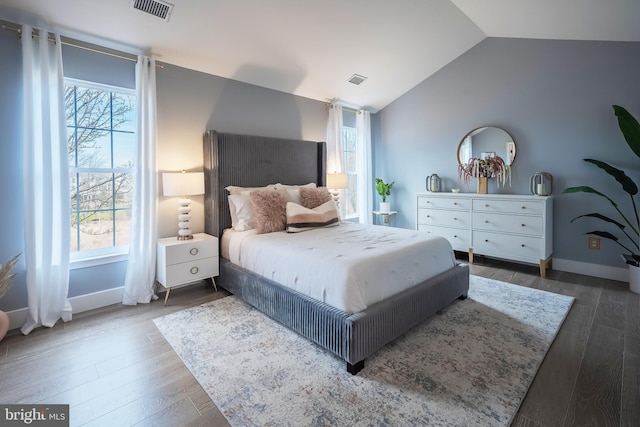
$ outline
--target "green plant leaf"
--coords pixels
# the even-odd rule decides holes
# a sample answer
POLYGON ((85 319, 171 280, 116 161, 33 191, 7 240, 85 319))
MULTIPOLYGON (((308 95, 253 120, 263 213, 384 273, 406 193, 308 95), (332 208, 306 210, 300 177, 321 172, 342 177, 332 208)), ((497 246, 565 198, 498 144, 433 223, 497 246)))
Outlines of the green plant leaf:
POLYGON ((589 186, 579 186, 575 187, 570 187, 563 190, 563 193, 575 193, 582 192, 594 194, 598 195, 606 199, 615 207, 617 207, 617 205, 614 201, 604 194, 596 190, 589 186))
POLYGON ((591 163, 597 166, 615 178, 621 185, 624 191, 633 196, 638 193, 638 188, 634 181, 625 174, 625 172, 610 165, 604 162, 598 160, 590 159, 584 159, 584 161, 591 163))
POLYGON ((625 226, 621 223, 608 217, 598 213, 588 213, 590 214, 586 214, 578 216, 572 219, 571 222, 573 222, 577 219, 585 217, 588 217, 597 218, 615 225, 622 230, 624 230, 625 226))
POLYGON ((617 116, 620 129, 624 136, 627 143, 633 152, 640 158, 640 123, 624 108, 617 105, 613 105, 615 115, 617 116))

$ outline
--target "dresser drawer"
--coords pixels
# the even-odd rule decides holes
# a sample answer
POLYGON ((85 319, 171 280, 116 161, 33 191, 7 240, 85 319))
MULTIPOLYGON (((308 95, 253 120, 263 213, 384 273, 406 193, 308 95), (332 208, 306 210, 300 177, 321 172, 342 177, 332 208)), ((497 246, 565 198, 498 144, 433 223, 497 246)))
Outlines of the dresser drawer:
POLYGON ((513 200, 515 201, 507 200, 489 200, 473 199, 473 212, 486 212, 501 213, 518 214, 543 215, 544 211, 544 206, 542 202, 530 201, 522 200, 524 201, 513 200))
POLYGON ((473 251, 476 253, 496 256, 511 259, 532 262, 537 262, 541 259, 545 258, 544 253, 543 240, 539 238, 509 234, 504 234, 479 231, 473 231, 472 238, 473 251))
POLYGON ((163 285, 170 286, 197 281, 219 275, 219 267, 218 258, 206 258, 198 260, 177 264, 170 265, 166 267, 166 277, 163 285))
POLYGON ((169 265, 182 263, 195 260, 214 257, 218 257, 218 248, 217 239, 194 239, 189 241, 183 241, 182 244, 170 245, 165 247, 167 264, 169 265))
POLYGON ((469 210, 470 206, 470 200, 461 198, 449 197, 419 197, 417 202, 418 208, 452 209, 459 210, 469 210))
POLYGON ((423 225, 419 225, 417 230, 425 232, 428 234, 443 237, 447 239, 455 250, 464 251, 468 251, 470 247, 469 241, 470 233, 468 229, 460 229, 444 227, 440 227, 423 225))
POLYGON ((465 211, 461 211, 438 209, 422 209, 418 209, 418 224, 433 226, 445 226, 459 228, 470 229, 471 224, 470 217, 470 213, 465 211))
POLYGON ((522 234, 539 237, 543 236, 543 220, 541 216, 509 215, 486 213, 473 213, 473 230, 499 231, 507 233, 522 234))

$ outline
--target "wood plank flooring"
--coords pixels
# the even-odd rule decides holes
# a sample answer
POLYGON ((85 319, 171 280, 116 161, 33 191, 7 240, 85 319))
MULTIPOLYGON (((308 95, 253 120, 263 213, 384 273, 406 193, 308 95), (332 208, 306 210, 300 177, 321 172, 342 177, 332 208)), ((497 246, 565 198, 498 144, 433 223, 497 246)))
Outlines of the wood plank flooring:
MULTIPOLYGON (((215 292, 210 288, 197 284, 173 290, 167 306, 162 306, 162 300, 134 307, 115 305, 76 315, 72 322, 58 324, 53 329, 41 328, 24 337, 15 329, 0 344, 0 403, 60 403, 71 404, 71 426, 229 426, 226 420, 157 329, 152 320, 166 314, 226 296, 226 291, 215 292)), ((475 257, 471 274, 576 297, 576 301, 559 332, 513 422, 512 426, 639 426, 640 420, 640 297, 630 292, 624 283, 550 270, 545 280, 538 277, 538 268, 475 257)))

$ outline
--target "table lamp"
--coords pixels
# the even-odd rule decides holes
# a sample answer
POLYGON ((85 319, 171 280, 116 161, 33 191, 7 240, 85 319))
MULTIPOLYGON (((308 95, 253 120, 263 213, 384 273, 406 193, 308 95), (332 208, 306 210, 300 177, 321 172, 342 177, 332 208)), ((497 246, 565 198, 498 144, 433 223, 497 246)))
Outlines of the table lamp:
POLYGON ((339 199, 340 195, 339 190, 344 189, 348 187, 348 174, 344 173, 328 173, 327 176, 327 187, 331 192, 334 201, 336 205, 336 210, 340 213, 340 201, 339 199))
POLYGON ((183 170, 181 173, 163 173, 163 195, 169 197, 181 197, 179 201, 180 205, 178 209, 178 240, 189 240, 194 238, 191 233, 190 224, 191 214, 190 199, 186 196, 204 194, 204 172, 190 172, 188 173, 183 170))

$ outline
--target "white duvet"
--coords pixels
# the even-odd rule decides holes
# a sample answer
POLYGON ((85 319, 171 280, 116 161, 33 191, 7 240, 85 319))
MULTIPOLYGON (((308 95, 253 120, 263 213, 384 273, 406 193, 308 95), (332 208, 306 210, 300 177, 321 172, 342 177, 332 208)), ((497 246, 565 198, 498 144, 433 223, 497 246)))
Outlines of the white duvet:
POLYGON ((253 230, 241 232, 226 229, 223 238, 223 253, 231 262, 346 312, 353 313, 361 311, 373 304, 453 267, 456 261, 451 245, 445 238, 431 236, 419 231, 387 227, 346 223, 342 223, 337 227, 325 228, 290 234, 285 232, 258 234, 253 230))

